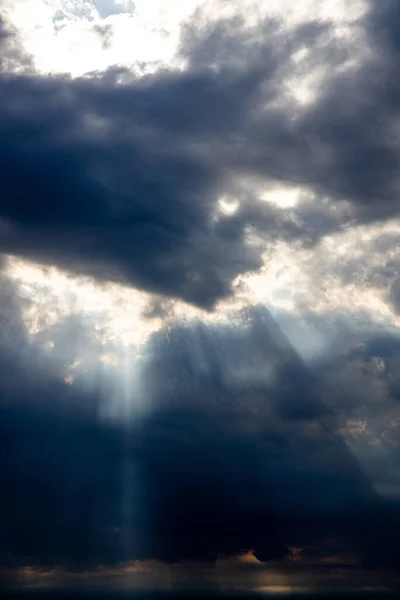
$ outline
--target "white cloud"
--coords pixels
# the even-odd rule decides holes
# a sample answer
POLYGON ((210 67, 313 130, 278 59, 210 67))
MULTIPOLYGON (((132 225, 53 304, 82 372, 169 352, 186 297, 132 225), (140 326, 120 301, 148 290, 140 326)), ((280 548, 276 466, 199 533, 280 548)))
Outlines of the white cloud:
MULTIPOLYGON (((203 22, 214 21, 221 16, 241 15, 250 26, 265 16, 278 17, 284 26, 290 27, 313 18, 335 20, 337 34, 342 37, 353 35, 352 23, 362 12, 366 2, 360 1, 349 3, 343 0, 328 3, 323 0, 305 0, 300 3, 287 0, 257 2, 253 0, 226 2, 213 2, 201 0, 152 0, 94 0, 90 1, 72 0, 9 0, 7 14, 20 32, 26 50, 33 55, 36 68, 43 73, 67 72, 77 77, 89 71, 102 70, 114 64, 129 66, 138 62, 176 64, 181 25, 191 17, 196 9, 202 9, 198 18, 203 22), (111 25, 114 33, 107 47, 102 46, 97 36, 93 34, 93 25, 111 25)), ((315 76, 311 74, 300 83, 296 76, 292 83, 288 80, 287 87, 302 102, 315 84, 315 76), (303 91, 299 94, 300 86, 303 91)))
MULTIPOLYGON (((378 225, 354 227, 325 237, 314 247, 307 250, 295 244, 282 242, 269 249, 265 256, 265 269, 259 274, 253 275, 246 281, 251 288, 265 303, 300 314, 307 312, 320 314, 333 312, 347 314, 362 312, 370 313, 374 320, 378 320, 396 325, 400 324, 398 319, 387 299, 387 289, 391 281, 389 268, 385 276, 380 274, 386 265, 400 260, 400 245, 394 240, 392 246, 379 251, 379 244, 391 236, 400 236, 400 221, 394 220, 378 225)), ((392 278, 397 273, 393 269, 392 278)))

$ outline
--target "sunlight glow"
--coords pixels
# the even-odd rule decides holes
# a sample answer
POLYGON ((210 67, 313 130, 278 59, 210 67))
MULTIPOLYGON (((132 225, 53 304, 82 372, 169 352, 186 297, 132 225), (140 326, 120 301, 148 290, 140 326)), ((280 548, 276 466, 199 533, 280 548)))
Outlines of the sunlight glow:
MULTIPOLYGON (((239 0, 231 2, 200 0, 155 0, 151 3, 147 0, 96 0, 82 2, 81 0, 22 0, 11 4, 6 14, 22 33, 22 41, 27 52, 33 57, 36 69, 43 73, 68 73, 75 77, 91 71, 103 70, 112 65, 134 66, 139 63, 147 63, 147 71, 157 69, 159 65, 168 66, 179 65, 178 55, 181 25, 193 16, 196 9, 201 9, 201 21, 207 23, 221 18, 242 15, 251 27, 265 17, 278 17, 288 28, 312 18, 334 20, 339 35, 345 35, 352 22, 363 13, 366 4, 365 0, 354 1, 350 4, 344 0, 336 0, 328 3, 323 0, 305 0, 299 4, 288 0, 239 0)), ((311 83, 302 94, 306 98, 312 87, 311 83)))
POLYGON ((139 346, 145 343, 151 334, 161 326, 161 319, 156 317, 150 320, 143 319, 141 315, 145 312, 152 298, 150 294, 112 284, 100 284, 88 277, 72 277, 53 267, 44 267, 9 256, 6 274, 19 285, 20 295, 30 301, 24 307, 24 320, 29 334, 34 335, 44 329, 51 327, 72 315, 76 314, 83 318, 88 317, 92 318, 102 344, 115 343, 139 346))
POLYGON ((132 360, 139 359, 145 346, 154 333, 179 323, 184 324, 200 322, 204 324, 232 323, 239 310, 252 299, 246 287, 242 289, 238 280, 235 294, 230 298, 221 301, 212 313, 178 300, 166 299, 133 288, 110 283, 98 282, 89 277, 80 277, 64 272, 57 268, 39 265, 9 255, 4 273, 16 286, 19 295, 23 301, 21 307, 23 321, 31 340, 42 340, 43 349, 49 353, 54 352, 55 344, 63 334, 60 328, 71 319, 82 329, 79 338, 67 341, 74 344, 74 358, 65 376, 68 383, 73 383, 77 367, 81 368, 94 358, 105 368, 132 371, 132 360), (153 313, 151 308, 161 303, 161 310, 153 313))
POLYGON ((390 236, 400 236, 400 221, 393 220, 381 225, 360 226, 324 237, 318 245, 311 250, 287 244, 283 242, 276 245, 273 252, 267 252, 265 256, 265 267, 260 273, 252 275, 245 280, 250 289, 263 301, 270 305, 297 313, 303 309, 315 314, 363 311, 371 313, 379 321, 400 325, 400 321, 387 300, 387 288, 382 286, 378 277, 373 275, 400 254, 400 245, 395 245, 389 252, 384 249, 379 251, 379 245, 390 236))
POLYGON ((300 591, 305 592, 307 589, 301 588, 297 590, 293 590, 292 586, 281 584, 283 585, 268 585, 257 588, 253 590, 265 594, 273 594, 271 595, 280 594, 286 594, 291 593, 295 591, 299 592, 300 591))
POLYGON ((266 191, 261 194, 260 199, 263 201, 270 202, 283 209, 288 208, 292 208, 298 203, 301 192, 301 188, 293 188, 281 186, 279 187, 273 188, 266 191))

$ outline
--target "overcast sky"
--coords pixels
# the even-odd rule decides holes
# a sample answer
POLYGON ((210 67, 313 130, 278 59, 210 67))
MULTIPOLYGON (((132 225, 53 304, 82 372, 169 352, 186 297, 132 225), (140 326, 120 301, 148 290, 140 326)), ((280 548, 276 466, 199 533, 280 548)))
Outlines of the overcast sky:
MULTIPOLYGON (((85 573, 102 564, 108 573, 153 573, 173 586, 182 570, 195 582, 216 568, 226 583, 240 563, 248 589, 267 585, 253 574, 259 569, 304 569, 308 583, 318 580, 316 565, 371 568, 385 581, 400 564, 400 217, 400 5, 397 0, 207 1, 153 0, 0 0, 0 519, 0 550, 3 569, 78 569, 85 573)), ((268 584, 286 587, 274 570, 268 584)))

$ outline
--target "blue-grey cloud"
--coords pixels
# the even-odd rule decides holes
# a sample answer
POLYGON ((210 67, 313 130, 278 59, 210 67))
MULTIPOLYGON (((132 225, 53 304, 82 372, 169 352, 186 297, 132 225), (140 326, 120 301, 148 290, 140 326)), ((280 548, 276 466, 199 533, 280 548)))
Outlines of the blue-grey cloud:
POLYGON ((306 368, 266 309, 259 308, 243 314, 241 325, 222 328, 180 327, 153 335, 142 360, 143 394, 151 409, 132 421, 119 424, 98 418, 102 389, 85 387, 78 377, 73 386, 64 382, 58 362, 42 361, 40 347, 27 340, 10 284, 1 302, 14 326, 13 336, 2 336, 0 392, 2 466, 0 472, 2 491, 0 503, 3 560, 8 564, 19 564, 24 560, 40 564, 63 564, 83 567, 132 559, 155 558, 169 562, 191 559, 209 560, 248 549, 266 561, 285 557, 289 546, 316 545, 332 535, 345 550, 363 553, 370 564, 395 564, 393 544, 389 544, 387 531, 398 523, 397 503, 387 523, 383 517, 388 504, 376 494, 370 481, 337 432, 335 408, 318 392, 323 376, 306 368), (389 549, 383 562, 379 549, 383 539, 389 549))
MULTIPOLYGON (((282 239, 311 247, 320 238, 344 225, 337 203, 348 201, 353 224, 388 217, 398 213, 397 90, 397 4, 388 2, 372 9, 358 26, 363 28, 371 50, 351 72, 339 68, 346 61, 345 49, 332 39, 330 24, 313 23, 287 32, 273 22, 263 23, 253 42, 239 21, 222 22, 207 31, 189 24, 183 35, 182 53, 188 64, 183 71, 166 70, 140 79, 118 68, 79 79, 14 73, 7 61, 1 75, 0 118, 0 250, 108 280, 123 282, 211 309, 217 300, 230 294, 234 277, 261 266, 261 249, 247 243, 245 233, 249 226, 267 242, 282 239), (306 45, 314 51, 316 64, 335 66, 315 102, 295 113, 283 99, 282 82, 290 71, 292 54, 306 45), (232 174, 306 185, 317 198, 286 212, 264 205, 232 184, 232 174), (218 197, 233 190, 240 198, 238 212, 214 219, 218 197), (129 82, 117 83, 122 74, 129 82)), ((1 289, 0 417, 1 462, 0 535, 4 560, 88 565, 137 558, 214 560, 217 555, 251 548, 262 561, 286 556, 289 545, 315 544, 333 534, 345 548, 364 553, 366 565, 398 566, 399 501, 381 498, 361 463, 357 461, 339 434, 346 418, 369 418, 398 405, 398 341, 387 335, 369 337, 363 351, 355 349, 307 368, 266 310, 258 309, 243 315, 237 328, 176 327, 152 336, 141 364, 150 409, 141 419, 123 426, 99 421, 100 385, 85 386, 83 376, 70 385, 64 379, 65 348, 50 359, 27 337, 13 285, 4 277, 1 289), (377 381, 380 395, 371 392, 377 381)), ((72 319, 64 324, 64 339, 85 331, 72 319)), ((0 33, 0 43, 9 62, 12 56, 8 34, 0 33)), ((397 287, 392 285, 392 300, 396 307, 397 287)))
MULTIPOLYGON (((27 255, 100 277, 131 282, 137 286, 184 299, 207 308, 231 292, 231 283, 237 275, 260 267, 260 251, 248 245, 245 233, 250 226, 267 240, 290 239, 313 245, 323 235, 339 228, 348 219, 335 212, 335 202, 348 201, 353 207, 350 218, 363 221, 397 214, 398 161, 394 125, 396 118, 395 88, 392 19, 376 33, 371 25, 376 11, 372 10, 362 22, 371 50, 356 68, 333 69, 316 101, 302 109, 293 109, 284 101, 282 82, 291 74, 293 53, 307 46, 311 50, 313 66, 340 65, 348 59, 345 50, 333 37, 329 23, 311 22, 288 32, 272 21, 261 25, 255 40, 238 20, 218 23, 209 30, 188 25, 183 33, 182 52, 189 66, 183 71, 164 71, 120 85, 112 81, 114 72, 72 81, 65 78, 2 74, 1 125, 2 141, 1 179, 2 183, 1 217, 10 226, 0 245, 4 251, 27 255), (284 212, 239 193, 239 212, 214 220, 217 198, 232 190, 232 176, 254 176, 307 186, 317 194, 316 200, 284 212)), ((378 19, 383 20, 387 13, 382 9, 378 19)))
POLYGON ((269 144, 265 175, 271 178, 299 179, 286 163, 289 155, 303 164, 307 161, 302 142, 290 128, 290 117, 284 109, 272 108, 279 95, 279 82, 296 50, 329 34, 329 28, 316 23, 297 29, 289 35, 281 32, 275 23, 265 25, 265 43, 252 45, 241 57, 240 44, 231 31, 233 25, 229 22, 216 31, 217 39, 227 37, 238 44, 239 56, 226 62, 222 52, 221 67, 217 73, 194 58, 201 55, 199 48, 188 48, 191 58, 188 69, 182 72, 167 71, 135 80, 125 86, 110 82, 111 72, 98 77, 71 81, 66 78, 4 75, 0 125, 3 142, 1 177, 3 190, 0 213, 9 226, 0 246, 3 251, 25 255, 104 278, 131 282, 136 286, 181 298, 207 308, 231 292, 231 283, 237 275, 261 266, 260 250, 248 245, 245 235, 247 227, 257 228, 266 238, 304 238, 309 243, 338 226, 337 218, 328 213, 321 221, 318 209, 299 215, 288 215, 245 197, 237 215, 214 218, 218 198, 230 190, 232 173, 256 173, 261 165, 264 144, 269 144), (261 100, 271 105, 255 123, 251 116, 261 100))

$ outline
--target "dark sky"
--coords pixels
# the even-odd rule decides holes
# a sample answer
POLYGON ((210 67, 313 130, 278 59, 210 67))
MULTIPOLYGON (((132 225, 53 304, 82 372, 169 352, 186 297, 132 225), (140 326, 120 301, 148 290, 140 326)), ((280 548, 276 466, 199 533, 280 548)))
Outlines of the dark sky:
MULTIPOLYGON (((180 23, 175 62, 161 62, 146 71, 142 62, 112 63, 84 74, 42 69, 32 31, 17 19, 23 0, 0 0, 0 267, 0 557, 4 569, 32 565, 87 570, 103 564, 115 569, 129 561, 155 561, 159 564, 204 563, 253 553, 259 562, 354 563, 384 573, 400 567, 400 334, 399 110, 400 6, 396 0, 365 1, 359 16, 325 17, 313 10, 293 23, 266 12, 249 24, 246 11, 210 18, 204 4, 180 23), (307 84, 309 96, 302 99, 294 93, 307 84)), ((135 17, 134 3, 92 2, 52 11, 53 37, 83 25, 105 54, 117 46, 121 19, 135 17)))

